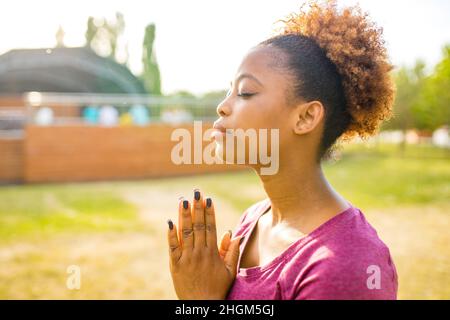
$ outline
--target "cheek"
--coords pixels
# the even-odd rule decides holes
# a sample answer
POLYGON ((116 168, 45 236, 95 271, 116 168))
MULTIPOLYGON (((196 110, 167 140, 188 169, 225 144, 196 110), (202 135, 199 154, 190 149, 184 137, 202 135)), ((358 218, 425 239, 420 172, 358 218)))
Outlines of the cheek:
POLYGON ((234 127, 237 128, 247 129, 251 128, 258 129, 264 129, 279 128, 279 125, 283 123, 281 120, 283 115, 280 111, 280 106, 270 101, 265 101, 261 98, 262 99, 255 100, 251 102, 243 103, 239 105, 233 110, 235 114, 235 120, 234 127))

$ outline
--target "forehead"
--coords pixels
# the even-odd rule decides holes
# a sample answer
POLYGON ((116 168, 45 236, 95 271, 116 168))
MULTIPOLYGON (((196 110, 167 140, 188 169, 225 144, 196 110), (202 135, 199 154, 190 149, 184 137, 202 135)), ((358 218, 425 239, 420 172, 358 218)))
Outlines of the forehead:
POLYGON ((285 57, 283 53, 278 49, 272 47, 264 46, 258 46, 251 49, 244 57, 237 71, 236 76, 237 77, 241 74, 245 73, 249 73, 257 78, 262 82, 269 81, 266 79, 270 79, 278 77, 283 77, 283 72, 282 67, 284 66, 283 62, 285 57))

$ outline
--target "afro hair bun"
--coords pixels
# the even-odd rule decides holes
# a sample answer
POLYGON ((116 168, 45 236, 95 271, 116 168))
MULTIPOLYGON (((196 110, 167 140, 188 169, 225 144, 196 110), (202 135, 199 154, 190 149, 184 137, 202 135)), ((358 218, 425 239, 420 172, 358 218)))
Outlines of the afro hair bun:
POLYGON ((284 23, 281 34, 301 34, 313 40, 325 51, 327 56, 335 65, 340 75, 346 101, 346 108, 351 117, 350 124, 341 137, 345 138, 351 138, 357 135, 363 138, 373 135, 377 130, 382 121, 390 118, 392 114, 392 107, 395 95, 395 87, 389 72, 394 68, 389 61, 382 35, 382 28, 378 28, 374 23, 370 21, 367 13, 363 13, 359 6, 347 7, 339 10, 335 0, 325 1, 326 2, 311 1, 301 6, 299 13, 292 14, 285 20, 280 20, 284 23))

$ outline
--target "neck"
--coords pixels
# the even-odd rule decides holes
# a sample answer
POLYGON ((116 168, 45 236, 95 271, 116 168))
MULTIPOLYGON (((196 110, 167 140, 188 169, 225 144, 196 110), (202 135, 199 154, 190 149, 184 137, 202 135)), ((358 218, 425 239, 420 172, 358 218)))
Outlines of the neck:
POLYGON ((302 160, 297 157, 292 157, 289 159, 283 159, 283 163, 280 162, 279 170, 277 174, 273 175, 259 175, 265 190, 271 202, 271 208, 272 226, 282 222, 296 226, 307 231, 308 227, 314 228, 318 224, 322 223, 348 207, 346 201, 335 192, 324 176, 321 165, 313 161, 302 160))

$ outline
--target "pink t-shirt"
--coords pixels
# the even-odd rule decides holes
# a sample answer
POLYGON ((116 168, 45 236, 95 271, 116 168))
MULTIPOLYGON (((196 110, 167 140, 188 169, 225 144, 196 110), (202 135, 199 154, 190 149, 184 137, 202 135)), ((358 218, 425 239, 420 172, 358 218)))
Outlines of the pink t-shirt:
POLYGON ((254 299, 269 300, 320 299, 384 299, 396 299, 398 284, 397 273, 388 248, 379 238, 375 230, 366 220, 362 212, 350 203, 350 207, 332 218, 307 235, 298 239, 269 263, 259 266, 244 268, 239 267, 242 253, 251 233, 254 229, 260 216, 269 210, 271 204, 268 198, 253 205, 245 211, 233 233, 234 236, 246 235, 241 245, 237 276, 227 296, 227 300, 250 300, 254 299))

